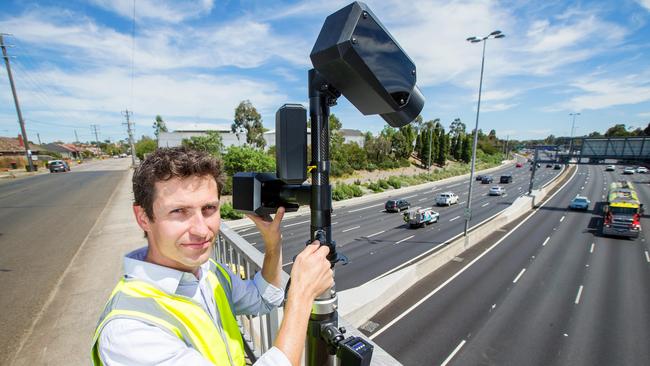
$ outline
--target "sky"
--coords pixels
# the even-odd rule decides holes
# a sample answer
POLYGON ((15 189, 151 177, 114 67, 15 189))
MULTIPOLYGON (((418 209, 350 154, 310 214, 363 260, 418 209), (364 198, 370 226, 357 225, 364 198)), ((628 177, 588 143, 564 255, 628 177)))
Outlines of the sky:
MULTIPOLYGON (((132 111, 136 137, 153 134, 152 123, 161 114, 169 129, 207 129, 231 124, 236 106, 243 100, 250 100, 263 117, 264 126, 273 130, 276 110, 285 103, 300 103, 307 106, 307 71, 312 67, 309 55, 326 17, 351 2, 334 0, 281 1, 277 0, 70 0, 60 1, 0 0, 0 33, 11 34, 4 36, 25 124, 30 142, 75 141, 94 141, 90 126, 96 124, 100 140, 118 141, 127 137, 123 110, 132 111)), ((576 112, 574 135, 602 132, 615 124, 645 128, 650 121, 650 0, 584 1, 439 1, 367 0, 368 5, 417 66, 417 83, 427 101, 421 114, 426 121, 438 118, 446 128, 458 117, 472 130, 475 123, 481 65, 482 43, 471 44, 465 40, 471 36, 484 36, 497 29, 507 37, 487 40, 479 128, 484 131, 495 130, 500 138, 521 139, 540 139, 549 135, 570 136, 573 117, 568 114, 576 112)), ((386 124, 379 116, 364 116, 342 96, 332 110, 342 121, 343 127, 378 133, 386 124)), ((5 66, 0 69, 0 136, 18 136, 20 129, 5 66)))

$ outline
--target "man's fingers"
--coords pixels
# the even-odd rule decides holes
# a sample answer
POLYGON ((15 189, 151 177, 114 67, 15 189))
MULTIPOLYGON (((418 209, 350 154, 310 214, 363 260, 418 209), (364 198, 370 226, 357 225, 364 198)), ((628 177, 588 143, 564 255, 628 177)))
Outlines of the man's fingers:
POLYGON ((318 248, 316 254, 317 254, 323 257, 326 257, 330 251, 330 250, 329 246, 323 245, 318 248))
POLYGON ((277 226, 279 227, 280 223, 282 220, 285 212, 285 208, 283 207, 279 207, 276 212, 275 219, 274 217, 273 223, 277 226))

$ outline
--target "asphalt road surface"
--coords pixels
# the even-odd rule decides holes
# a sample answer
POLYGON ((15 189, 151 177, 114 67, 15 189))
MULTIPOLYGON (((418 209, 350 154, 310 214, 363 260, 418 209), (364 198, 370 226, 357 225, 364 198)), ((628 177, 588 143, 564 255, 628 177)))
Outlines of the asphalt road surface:
POLYGON ((57 284, 61 276, 91 229, 120 179, 126 174, 131 159, 115 159, 81 165, 66 173, 49 173, 21 179, 0 182, 0 295, 0 335, 0 364, 6 364, 17 350, 23 338, 57 284))
MULTIPOLYGON (((443 270, 425 279, 427 283, 417 285, 400 299, 371 319, 376 329, 368 333, 371 338, 405 365, 650 365, 650 261, 646 239, 643 234, 636 240, 599 236, 598 229, 600 215, 594 211, 595 203, 604 201, 608 184, 615 180, 627 179, 635 182, 642 202, 650 202, 649 175, 620 176, 619 172, 604 172, 604 166, 581 166, 571 181, 542 207, 502 240, 472 262, 460 265, 453 276, 443 270), (588 196, 592 203, 588 212, 567 211, 568 202, 577 194, 588 196)), ((642 226, 648 230, 650 222, 647 215, 642 220, 642 226)))
MULTIPOLYGON (((437 193, 453 190, 459 197, 458 204, 447 207, 434 207, 440 214, 439 222, 419 229, 411 229, 404 222, 401 214, 384 212, 385 198, 372 200, 352 206, 337 207, 332 216, 333 237, 337 244, 337 250, 351 259, 348 265, 336 267, 336 289, 343 290, 358 286, 372 279, 382 275, 427 252, 441 249, 441 245, 464 231, 464 212, 468 194, 468 185, 466 180, 460 182, 441 184, 435 187, 418 190, 394 198, 404 198, 414 206, 428 207, 434 205, 434 198, 437 193)), ((528 191, 530 172, 527 164, 520 168, 516 168, 514 163, 490 174, 495 178, 494 184, 481 184, 477 180, 473 186, 471 227, 507 208, 515 199, 528 191), (507 189, 503 196, 487 196, 490 186, 497 185, 501 173, 512 172, 513 182, 501 185, 507 189)), ((284 271, 290 272, 293 257, 303 249, 309 237, 309 225, 310 215, 306 214, 283 220, 283 255, 285 259, 284 271)), ((254 226, 236 229, 238 233, 262 252, 264 251, 263 242, 254 226)), ((561 171, 543 166, 537 169, 535 188, 544 184, 561 171)))

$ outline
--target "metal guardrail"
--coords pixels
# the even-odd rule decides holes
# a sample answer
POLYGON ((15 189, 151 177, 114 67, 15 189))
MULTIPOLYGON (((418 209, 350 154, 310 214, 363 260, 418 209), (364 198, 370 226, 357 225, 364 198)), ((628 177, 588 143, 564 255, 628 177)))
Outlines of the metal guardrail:
MULTIPOLYGON (((234 273, 238 274, 244 279, 252 279, 256 272, 262 269, 264 255, 254 247, 226 224, 222 222, 219 236, 215 242, 215 254, 216 260, 230 268, 234 273)), ((252 364, 265 352, 272 347, 280 325, 281 318, 280 314, 281 310, 276 307, 271 313, 259 316, 237 316, 243 338, 247 354, 252 364)), ((397 366, 402 365, 375 343, 367 339, 374 347, 371 365, 376 366, 397 366)), ((346 336, 353 335, 365 337, 360 331, 352 326, 343 318, 339 316, 339 325, 345 326, 347 330, 346 336)), ((282 276, 283 286, 288 282, 289 275, 283 271, 282 276)))
MULTIPOLYGON (((229 267, 232 271, 243 279, 252 279, 256 272, 261 271, 264 255, 223 222, 222 222, 219 235, 215 243, 215 256, 217 261, 229 267)), ((272 347, 280 324, 279 310, 275 308, 268 314, 258 316, 244 315, 237 316, 247 352, 253 362, 272 347)), ((285 285, 288 280, 289 275, 283 272, 282 280, 285 285)))

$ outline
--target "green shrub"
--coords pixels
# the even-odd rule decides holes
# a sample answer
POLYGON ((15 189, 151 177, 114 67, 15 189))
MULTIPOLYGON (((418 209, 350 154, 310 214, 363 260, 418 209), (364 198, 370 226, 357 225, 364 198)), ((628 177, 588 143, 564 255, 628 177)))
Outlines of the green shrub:
POLYGON ((378 192, 382 192, 384 191, 379 184, 375 182, 372 182, 368 184, 368 188, 374 192, 376 193, 378 192))
POLYGON ((332 199, 336 201, 344 200, 353 197, 359 197, 363 195, 363 192, 359 186, 355 185, 350 185, 341 183, 337 183, 332 192, 332 199))
POLYGON ((354 184, 358 186, 359 185, 361 185, 361 181, 358 179, 357 178, 354 182, 354 184))
POLYGON ((244 215, 234 209, 230 203, 225 203, 221 205, 220 210, 221 217, 224 219, 240 219, 244 217, 244 215))
POLYGON ((389 189, 390 187, 390 186, 386 180, 379 179, 377 182, 378 185, 383 189, 389 189))
POLYGON ((409 160, 407 159, 401 159, 399 162, 399 166, 402 167, 410 167, 411 164, 409 160))
POLYGON ((371 172, 377 169, 377 166, 373 163, 368 163, 366 167, 367 170, 371 172))
POLYGON ((402 183, 399 178, 395 176, 391 176, 387 181, 387 183, 391 186, 396 189, 398 189, 402 187, 402 183))

